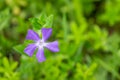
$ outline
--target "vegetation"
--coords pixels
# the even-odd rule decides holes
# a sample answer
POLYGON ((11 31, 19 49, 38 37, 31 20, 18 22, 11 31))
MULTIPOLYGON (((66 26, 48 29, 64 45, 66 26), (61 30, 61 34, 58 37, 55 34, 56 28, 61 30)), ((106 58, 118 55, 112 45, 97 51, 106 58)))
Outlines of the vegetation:
POLYGON ((0 0, 0 80, 120 80, 120 33, 119 35, 120 29, 120 0, 0 0), (39 33, 39 30, 44 27, 53 29, 52 35, 48 41, 53 41, 57 39, 59 41, 59 45, 60 51, 57 53, 53 53, 46 49, 45 50, 46 61, 39 63, 36 58, 34 53, 34 56, 30 57, 24 53, 25 47, 32 41, 26 41, 25 39, 28 29, 32 29, 39 33))

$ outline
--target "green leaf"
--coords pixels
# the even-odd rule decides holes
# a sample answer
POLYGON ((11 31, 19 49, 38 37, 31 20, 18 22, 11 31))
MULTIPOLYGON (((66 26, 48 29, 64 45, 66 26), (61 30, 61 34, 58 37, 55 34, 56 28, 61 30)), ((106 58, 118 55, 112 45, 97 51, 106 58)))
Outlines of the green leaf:
POLYGON ((24 50, 27 45, 25 44, 21 44, 23 45, 18 45, 14 47, 13 47, 15 51, 16 51, 21 54, 25 55, 24 50))
POLYGON ((77 62, 81 61, 83 58, 82 50, 84 45, 84 42, 82 42, 79 46, 77 51, 74 57, 74 61, 77 62))
POLYGON ((93 73, 97 67, 97 63, 91 63, 93 64, 89 67, 91 68, 87 68, 89 69, 84 73, 87 75, 91 75, 89 76, 93 75, 93 73))
POLYGON ((1 30, 6 27, 7 27, 10 17, 10 14, 8 9, 3 10, 0 14, 0 30, 1 30))
POLYGON ((46 22, 47 17, 45 13, 43 11, 40 15, 40 17, 38 17, 39 21, 38 19, 38 23, 42 25, 43 28, 43 26, 46 22))
POLYGON ((5 71, 3 67, 0 67, 0 72, 4 72, 5 71))
POLYGON ((53 15, 50 15, 48 18, 45 13, 42 13, 39 17, 33 18, 30 19, 31 24, 32 22, 33 29, 37 31, 38 30, 39 30, 43 27, 49 28, 52 27, 53 21, 53 15))
POLYGON ((3 59, 3 64, 6 69, 9 69, 10 65, 8 60, 5 56, 3 59))
POLYGON ((41 28, 42 26, 38 21, 40 20, 36 18, 31 18, 29 19, 34 29, 37 30, 41 28))
POLYGON ((77 24, 75 22, 71 22, 70 26, 71 24, 71 30, 75 37, 76 35, 76 38, 79 34, 77 24))
POLYGON ((108 71, 115 75, 116 77, 120 79, 120 78, 119 74, 115 71, 115 69, 104 61, 98 58, 95 60, 104 68, 108 71))
POLYGON ((68 41, 68 27, 66 17, 65 13, 63 16, 63 21, 62 21, 64 33, 64 39, 67 43, 68 41))
POLYGON ((27 55, 24 53, 24 49, 28 46, 26 45, 30 44, 34 42, 30 40, 26 40, 25 39, 24 44, 18 45, 13 47, 14 50, 21 54, 27 55))
POLYGON ((11 66, 12 71, 13 70, 17 67, 18 63, 19 62, 13 62, 11 66))
POLYGON ((51 16, 47 17, 46 22, 43 26, 44 27, 51 28, 53 23, 53 15, 49 15, 51 16))

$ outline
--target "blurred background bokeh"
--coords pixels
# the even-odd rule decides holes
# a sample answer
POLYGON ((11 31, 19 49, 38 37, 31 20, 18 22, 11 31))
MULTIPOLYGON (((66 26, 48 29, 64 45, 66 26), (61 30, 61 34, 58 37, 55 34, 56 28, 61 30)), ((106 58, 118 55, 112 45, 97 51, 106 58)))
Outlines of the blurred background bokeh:
POLYGON ((120 0, 0 0, 0 80, 120 80, 120 24, 120 0), (33 57, 26 56, 22 49, 19 47, 14 47, 18 45, 23 44, 28 29, 33 27, 30 22, 29 19, 41 14, 44 12, 48 16, 52 14, 54 16, 52 28, 53 28, 53 33, 50 39, 52 41, 57 39, 59 42, 60 52, 56 53, 53 53, 46 49, 45 51, 46 61, 39 64, 37 60, 34 55, 33 57))

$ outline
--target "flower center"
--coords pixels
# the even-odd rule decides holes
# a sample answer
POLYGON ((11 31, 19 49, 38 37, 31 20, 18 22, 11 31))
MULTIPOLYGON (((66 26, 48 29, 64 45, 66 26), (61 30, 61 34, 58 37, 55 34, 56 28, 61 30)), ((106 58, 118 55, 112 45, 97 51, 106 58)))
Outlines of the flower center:
POLYGON ((40 40, 39 45, 42 45, 45 44, 41 41, 40 40))
POLYGON ((39 41, 37 41, 36 44, 39 48, 43 48, 45 46, 45 42, 41 40, 39 41))

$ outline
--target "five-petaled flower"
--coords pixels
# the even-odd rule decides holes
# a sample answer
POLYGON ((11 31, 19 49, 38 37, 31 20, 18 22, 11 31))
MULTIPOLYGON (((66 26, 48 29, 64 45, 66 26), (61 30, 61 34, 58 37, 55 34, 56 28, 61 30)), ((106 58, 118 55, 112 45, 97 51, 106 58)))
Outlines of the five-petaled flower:
POLYGON ((50 36, 52 32, 52 28, 42 28, 41 31, 42 35, 42 39, 40 39, 39 35, 37 33, 32 30, 28 30, 28 32, 26 38, 28 40, 32 40, 35 42, 30 44, 25 48, 24 52, 28 55, 31 56, 32 56, 35 50, 37 49, 36 58, 37 56, 38 62, 42 62, 45 61, 46 57, 45 59, 44 52, 44 47, 48 49, 53 52, 58 52, 59 50, 58 45, 58 41, 48 42, 45 41, 50 37, 50 36))

